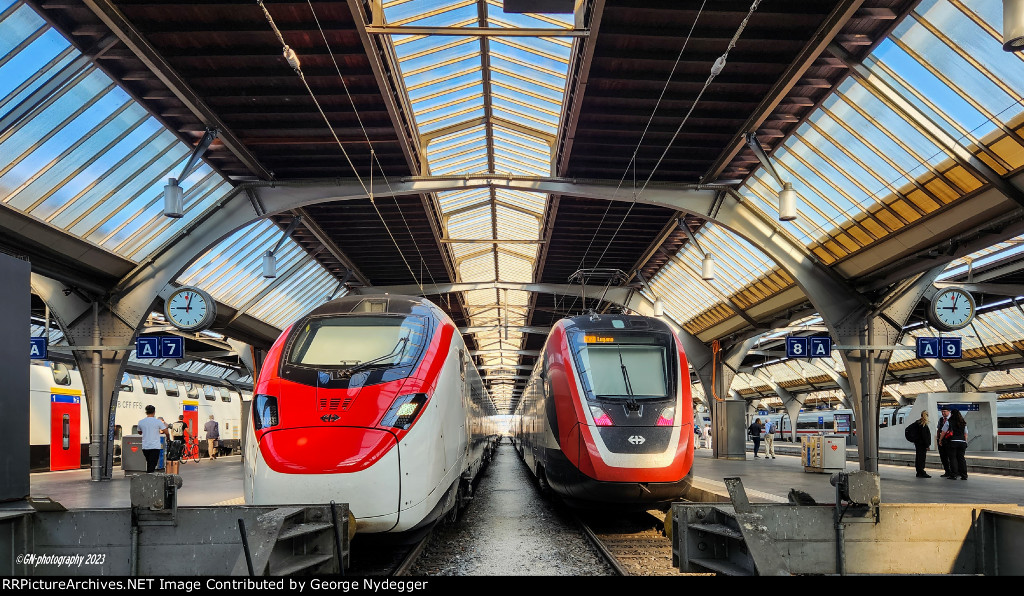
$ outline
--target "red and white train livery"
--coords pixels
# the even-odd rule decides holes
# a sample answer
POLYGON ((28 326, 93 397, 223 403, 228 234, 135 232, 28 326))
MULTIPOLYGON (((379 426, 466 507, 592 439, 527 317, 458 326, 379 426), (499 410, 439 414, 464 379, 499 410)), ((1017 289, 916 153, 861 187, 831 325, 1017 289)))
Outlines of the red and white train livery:
POLYGON ((587 315, 564 319, 554 325, 514 415, 511 430, 516 447, 543 489, 553 490, 571 505, 582 507, 662 507, 686 494, 691 484, 694 443, 692 400, 687 359, 675 333, 659 319, 630 315, 587 315))
POLYGON ((474 478, 490 457, 499 438, 494 427, 494 407, 454 322, 432 302, 416 296, 347 296, 322 305, 285 330, 268 353, 254 391, 251 421, 246 428, 244 494, 246 504, 284 504, 347 503, 360 533, 404 533, 426 528, 445 515, 455 513, 468 498, 474 478))

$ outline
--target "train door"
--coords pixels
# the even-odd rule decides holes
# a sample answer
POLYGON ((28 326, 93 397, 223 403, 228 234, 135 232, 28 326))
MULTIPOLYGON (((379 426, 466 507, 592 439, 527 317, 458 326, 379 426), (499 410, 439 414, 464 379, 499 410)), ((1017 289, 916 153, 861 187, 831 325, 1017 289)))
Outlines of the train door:
POLYGON ((72 389, 51 388, 50 399, 51 404, 50 413, 50 471, 77 469, 81 467, 82 448, 81 443, 81 391, 72 389))
POLYGON ((198 400, 182 399, 182 414, 188 430, 189 435, 198 440, 197 430, 199 422, 198 412, 199 404, 198 400))

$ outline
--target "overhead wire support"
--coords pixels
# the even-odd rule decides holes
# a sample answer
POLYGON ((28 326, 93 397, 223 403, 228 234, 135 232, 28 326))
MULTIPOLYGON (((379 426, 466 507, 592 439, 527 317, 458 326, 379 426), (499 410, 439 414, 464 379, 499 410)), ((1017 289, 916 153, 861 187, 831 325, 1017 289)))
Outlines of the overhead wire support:
POLYGON ((715 62, 702 88, 693 101, 689 109, 666 145, 659 158, 649 173, 642 187, 627 211, 626 215, 621 219, 612 237, 598 261, 602 259, 624 223, 639 198, 643 193, 661 164, 675 140, 714 78, 720 74, 726 65, 729 52, 733 49, 746 26, 761 0, 754 0, 747 14, 738 27, 725 51, 715 62))
MULTIPOLYGON (((583 269, 585 261, 596 238, 597 231, 602 227, 612 204, 632 166, 634 174, 634 191, 633 202, 637 199, 635 192, 635 176, 637 155, 643 143, 655 115, 666 92, 671 79, 675 72, 707 2, 706 0, 701 5, 667 78, 639 140, 614 192, 612 198, 608 203, 581 261, 577 269, 583 269)), ((594 266, 598 267, 605 253, 601 254, 594 266)))
MULTIPOLYGON (((375 155, 373 144, 368 134, 333 52, 311 1, 307 0, 311 13, 323 40, 345 94, 351 105, 358 124, 371 151, 371 174, 374 162, 381 172, 384 182, 388 187, 411 241, 420 259, 421 271, 424 267, 425 260, 402 210, 385 171, 380 161, 375 155)), ((413 278, 422 290, 422 273, 418 279, 406 261, 406 263, 413 278)), ((436 289, 437 284, 429 267, 427 267, 426 272, 432 284, 436 289)), ((392 235, 392 239, 401 256, 402 251, 392 235)), ((378 215, 386 228, 388 227, 378 209, 378 215)))
MULTIPOLYGON (((298 75, 358 182, 367 195, 411 276, 423 292, 422 280, 416 275, 387 224, 372 195, 372 188, 368 188, 358 171, 308 82, 301 68, 301 62, 295 51, 288 45, 276 23, 262 0, 256 0, 269 24, 282 46, 282 54, 287 63, 298 75)), ((332 51, 328 44, 327 48, 341 81, 346 94, 350 101, 362 131, 371 149, 370 176, 372 186, 372 173, 375 160, 380 169, 390 190, 386 174, 377 159, 368 135, 356 108, 332 51)), ((326 36, 313 9, 312 3, 307 1, 326 45, 326 36)), ((419 253, 419 249, 413 237, 413 244, 419 253)), ((404 222, 405 217, 398 208, 404 222)), ((421 263, 423 258, 420 253, 421 263)))

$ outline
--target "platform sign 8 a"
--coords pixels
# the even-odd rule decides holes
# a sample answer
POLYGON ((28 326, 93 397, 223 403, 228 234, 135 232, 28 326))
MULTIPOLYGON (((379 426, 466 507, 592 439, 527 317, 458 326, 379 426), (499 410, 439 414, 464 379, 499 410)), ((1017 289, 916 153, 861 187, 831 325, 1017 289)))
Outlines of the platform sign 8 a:
POLYGON ((786 354, 787 358, 807 358, 809 349, 809 341, 807 337, 786 337, 786 354))

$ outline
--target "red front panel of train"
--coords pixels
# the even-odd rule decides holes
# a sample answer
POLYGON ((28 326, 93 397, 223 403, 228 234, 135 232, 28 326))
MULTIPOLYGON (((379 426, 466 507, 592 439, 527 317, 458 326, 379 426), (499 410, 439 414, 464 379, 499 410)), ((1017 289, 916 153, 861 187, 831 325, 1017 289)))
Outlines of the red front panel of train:
POLYGON ((419 394, 428 396, 433 393, 441 368, 450 349, 455 329, 447 324, 438 329, 415 370, 408 377, 369 385, 335 389, 306 385, 276 375, 288 330, 268 353, 266 369, 270 374, 258 384, 253 407, 259 407, 259 393, 278 397, 279 419, 274 426, 255 430, 261 455, 272 470, 279 473, 302 474, 328 474, 357 472, 368 468, 378 461, 408 433, 408 429, 381 426, 381 419, 400 395, 419 394))
POLYGON ((51 392, 50 399, 51 404, 50 423, 50 470, 55 471, 59 470, 80 469, 82 456, 80 431, 81 417, 81 396, 79 392, 68 392, 51 392))

